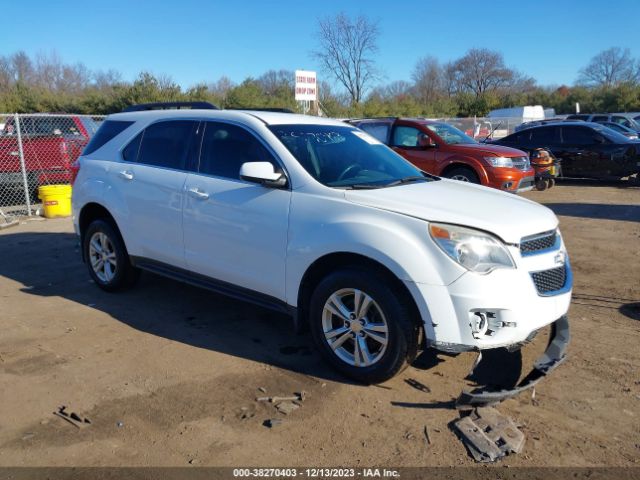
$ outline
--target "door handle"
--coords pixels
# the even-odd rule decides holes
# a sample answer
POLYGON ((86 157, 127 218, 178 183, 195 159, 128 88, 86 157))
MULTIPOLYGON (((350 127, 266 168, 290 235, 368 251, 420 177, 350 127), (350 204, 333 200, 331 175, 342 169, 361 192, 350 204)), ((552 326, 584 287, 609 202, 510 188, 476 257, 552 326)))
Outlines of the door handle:
POLYGON ((129 180, 133 180, 134 176, 132 172, 127 170, 124 170, 119 172, 119 176, 124 179, 129 180))
POLYGON ((205 200, 209 198, 209 194, 200 190, 196 187, 197 188, 192 188, 188 189, 189 194, 195 198, 202 200, 205 200))

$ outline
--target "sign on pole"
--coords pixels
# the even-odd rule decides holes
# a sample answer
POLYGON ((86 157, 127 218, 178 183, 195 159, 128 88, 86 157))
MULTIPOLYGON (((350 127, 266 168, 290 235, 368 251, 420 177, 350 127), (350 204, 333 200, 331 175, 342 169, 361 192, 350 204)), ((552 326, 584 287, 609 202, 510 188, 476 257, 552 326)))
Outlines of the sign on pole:
POLYGON ((316 73, 315 71, 297 70, 295 72, 295 101, 317 101, 317 96, 316 73))

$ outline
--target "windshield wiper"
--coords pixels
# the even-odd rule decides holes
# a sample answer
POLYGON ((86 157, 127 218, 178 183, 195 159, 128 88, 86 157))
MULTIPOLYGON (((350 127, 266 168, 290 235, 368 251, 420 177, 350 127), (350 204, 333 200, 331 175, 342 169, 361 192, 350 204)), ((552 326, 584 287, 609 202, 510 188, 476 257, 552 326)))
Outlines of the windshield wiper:
POLYGON ((430 179, 424 176, 409 176, 391 182, 383 185, 385 187, 393 186, 421 181, 430 181, 430 179))

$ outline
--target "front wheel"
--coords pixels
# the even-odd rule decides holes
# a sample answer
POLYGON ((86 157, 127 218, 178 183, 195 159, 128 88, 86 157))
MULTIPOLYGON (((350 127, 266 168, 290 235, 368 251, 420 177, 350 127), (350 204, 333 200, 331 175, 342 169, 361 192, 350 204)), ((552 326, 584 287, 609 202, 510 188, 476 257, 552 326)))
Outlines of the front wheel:
POLYGON ((130 262, 123 240, 112 224, 102 219, 92 221, 84 234, 84 257, 87 263, 90 276, 99 287, 107 291, 116 291, 131 285, 136 281, 139 275, 139 270, 133 267, 130 262))
POLYGON ((373 271, 354 269, 341 270, 331 274, 321 281, 312 295, 309 311, 312 335, 320 351, 333 367, 345 375, 366 384, 379 383, 390 379, 414 360, 417 354, 420 330, 403 292, 396 288, 390 288, 390 281, 373 271))
POLYGON ((465 167, 456 167, 446 173, 445 177, 451 179, 469 183, 480 184, 480 180, 478 176, 472 169, 465 167))

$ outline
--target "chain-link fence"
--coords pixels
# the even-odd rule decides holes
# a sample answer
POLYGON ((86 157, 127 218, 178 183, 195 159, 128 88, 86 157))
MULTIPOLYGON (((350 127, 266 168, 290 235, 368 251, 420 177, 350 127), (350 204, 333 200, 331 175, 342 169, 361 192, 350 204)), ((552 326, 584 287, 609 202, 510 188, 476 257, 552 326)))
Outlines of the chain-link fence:
POLYGON ((502 118, 492 117, 470 117, 466 118, 439 118, 438 120, 451 125, 466 133, 469 136, 477 140, 481 140, 487 137, 495 139, 502 138, 514 132, 516 127, 529 120, 518 117, 506 117, 502 118))
POLYGON ((38 187, 42 185, 55 184, 68 184, 71 180, 71 165, 79 156, 84 148, 96 131, 104 117, 98 116, 59 114, 0 114, 0 224, 9 222, 20 216, 30 216, 39 213, 40 203, 38 196, 38 187))

